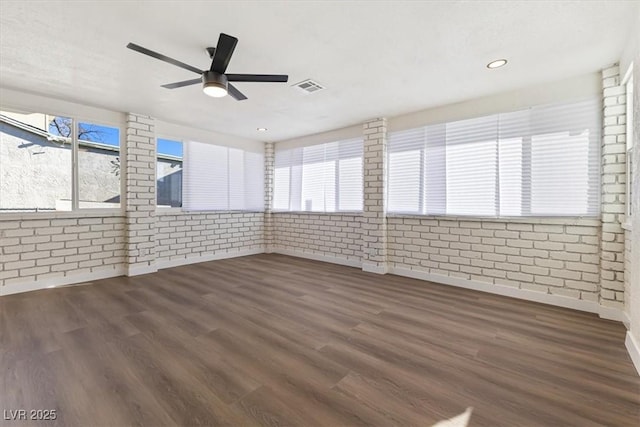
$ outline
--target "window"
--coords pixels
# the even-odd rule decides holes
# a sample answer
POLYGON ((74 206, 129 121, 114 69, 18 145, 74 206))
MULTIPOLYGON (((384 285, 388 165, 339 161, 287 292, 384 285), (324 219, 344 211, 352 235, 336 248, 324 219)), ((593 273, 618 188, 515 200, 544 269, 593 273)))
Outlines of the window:
POLYGON ((634 149, 634 141, 633 126, 634 122, 633 93, 634 93, 633 70, 633 63, 629 68, 625 76, 623 84, 626 84, 626 155, 627 173, 626 180, 627 184, 626 191, 626 221, 630 222, 631 217, 635 214, 636 207, 633 206, 633 163, 634 149))
POLYGON ((0 212, 67 211, 80 208, 120 207, 120 184, 119 129, 112 127, 77 121, 69 117, 44 114, 3 110, 0 114, 0 212))
POLYGON ((157 180, 157 205, 161 207, 182 207, 182 201, 183 160, 183 142, 158 138, 157 143, 156 182, 157 180))
POLYGON ((183 207, 188 210, 236 210, 259 211, 264 209, 264 154, 228 147, 196 142, 187 142, 185 146, 185 153, 183 207))
POLYGON ((79 121, 77 134, 78 160, 78 203, 80 208, 118 208, 120 204, 120 176, 121 170, 119 129, 112 127, 79 121))
POLYGON ((568 104, 536 107, 525 110, 429 126, 390 134, 388 146, 388 191, 387 200, 389 212, 432 215, 521 216, 596 216, 599 212, 599 162, 600 130, 599 99, 568 104))
POLYGON ((276 146, 275 161, 274 210, 329 212, 362 210, 363 202, 363 139, 353 139, 289 149, 280 149, 276 146))

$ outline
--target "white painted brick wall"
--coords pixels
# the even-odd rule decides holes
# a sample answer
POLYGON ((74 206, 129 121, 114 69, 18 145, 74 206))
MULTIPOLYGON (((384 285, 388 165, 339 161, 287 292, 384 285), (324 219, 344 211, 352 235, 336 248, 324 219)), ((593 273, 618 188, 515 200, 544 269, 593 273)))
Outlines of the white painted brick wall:
POLYGON ((164 213, 160 212, 156 218, 157 231, 155 252, 159 263, 184 259, 204 257, 232 252, 264 249, 264 215, 260 212, 221 212, 199 213, 164 213))
POLYGON ((273 250, 274 240, 273 216, 272 212, 275 171, 275 147, 273 142, 267 142, 265 145, 265 176, 264 183, 265 181, 264 228, 264 237, 265 251, 270 254, 273 250))
MULTIPOLYGON (((629 308, 628 314, 630 318, 630 323, 629 332, 634 339, 636 343, 640 343, 640 55, 637 54, 633 71, 634 86, 633 103, 634 114, 633 127, 634 148, 632 165, 633 189, 632 195, 634 211, 635 213, 631 219, 631 223, 632 229, 629 233, 630 245, 627 245, 634 254, 633 260, 627 263, 627 269, 630 273, 627 284, 629 284, 628 303, 626 298, 625 301, 629 308)), ((637 362, 635 367, 638 368, 637 362)))
MULTIPOLYGON (((624 255, 625 259, 624 266, 624 296, 631 296, 631 276, 632 278, 631 270, 633 265, 632 262, 632 231, 625 231, 625 250, 624 255)), ((627 314, 629 314, 631 310, 630 306, 631 302, 629 297, 624 298, 624 309, 627 314)), ((637 259, 633 261, 638 262, 637 259)))
POLYGON ((626 161, 625 157, 626 145, 626 102, 625 87, 620 84, 619 66, 617 64, 602 70, 603 105, 602 168, 601 172, 602 192, 601 202, 602 218, 602 226, 600 260, 601 277, 600 286, 600 304, 605 306, 624 309, 624 285, 625 281, 624 262, 624 244, 625 235, 622 225, 624 221, 625 203, 626 161))
POLYGON ((378 118, 367 122, 363 125, 364 141, 364 180, 362 237, 363 257, 362 262, 364 270, 382 273, 387 273, 387 224, 385 203, 386 199, 386 159, 387 127, 386 118, 378 118))
POLYGON ((599 243, 597 238, 600 225, 598 220, 535 220, 514 222, 499 220, 405 216, 393 216, 388 218, 388 261, 391 267, 415 270, 496 285, 505 286, 592 301, 597 301, 599 297, 599 243))
POLYGON ((360 263, 362 259, 362 230, 361 226, 362 216, 353 214, 323 213, 288 213, 278 212, 273 214, 274 240, 274 252, 282 251, 312 254, 331 258, 335 257, 360 263))
POLYGON ((124 234, 125 222, 124 217, 65 217, 65 218, 6 220, 0 220, 0 286, 26 284, 49 279, 78 276, 96 272, 121 271, 126 261, 124 234))
POLYGON ((130 113, 127 116, 125 163, 125 182, 126 192, 125 196, 126 218, 127 267, 130 275, 140 272, 147 272, 155 270, 155 225, 156 195, 156 146, 153 117, 130 113))

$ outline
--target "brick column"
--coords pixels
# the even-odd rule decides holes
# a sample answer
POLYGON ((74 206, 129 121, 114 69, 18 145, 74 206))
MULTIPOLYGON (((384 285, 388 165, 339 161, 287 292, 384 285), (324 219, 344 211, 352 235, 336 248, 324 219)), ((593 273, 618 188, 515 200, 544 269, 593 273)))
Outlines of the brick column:
POLYGON ((126 192, 125 196, 126 218, 126 249, 127 275, 132 276, 157 271, 155 263, 155 246, 156 174, 156 149, 153 118, 147 116, 130 113, 127 116, 126 130, 125 163, 125 180, 126 192))
POLYGON ((387 238, 386 201, 386 149, 387 137, 386 118, 377 118, 364 123, 363 127, 364 139, 364 199, 362 227, 363 253, 362 267, 364 271, 386 274, 388 270, 387 261, 387 238))
POLYGON ((273 201, 275 162, 275 148, 273 142, 267 142, 265 145, 265 172, 264 183, 265 187, 264 200, 264 235, 265 253, 272 253, 274 244, 273 215, 272 211, 273 201))
POLYGON ((602 70, 603 92, 603 124, 601 180, 602 186, 601 206, 602 214, 602 237, 600 255, 600 304, 609 307, 624 309, 624 231, 620 225, 624 222, 625 202, 625 191, 626 167, 625 163, 626 141, 626 102, 625 87, 620 85, 619 66, 617 64, 602 70))

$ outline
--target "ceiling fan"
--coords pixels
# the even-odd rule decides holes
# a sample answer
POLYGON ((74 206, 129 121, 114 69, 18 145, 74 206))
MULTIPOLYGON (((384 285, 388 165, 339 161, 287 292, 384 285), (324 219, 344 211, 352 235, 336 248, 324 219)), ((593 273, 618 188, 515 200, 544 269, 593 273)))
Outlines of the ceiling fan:
POLYGON ((229 82, 288 82, 288 75, 248 74, 225 74, 229 62, 239 39, 223 33, 219 37, 217 47, 210 47, 206 49, 212 61, 209 70, 202 70, 133 43, 128 43, 127 48, 201 75, 200 78, 162 85, 163 88, 172 89, 202 83, 204 93, 213 97, 222 97, 229 94, 239 102, 248 98, 229 82))

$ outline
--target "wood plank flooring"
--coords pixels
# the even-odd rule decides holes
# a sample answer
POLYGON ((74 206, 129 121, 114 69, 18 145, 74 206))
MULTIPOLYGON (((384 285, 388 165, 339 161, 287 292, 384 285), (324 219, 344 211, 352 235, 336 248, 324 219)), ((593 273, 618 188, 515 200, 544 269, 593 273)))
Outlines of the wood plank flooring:
POLYGON ((258 255, 173 268, 149 275, 101 280, 85 285, 39 291, 0 298, 0 410, 4 412, 0 424, 14 426, 242 425, 375 426, 412 425, 426 426, 454 417, 473 407, 469 426, 640 426, 640 380, 624 347, 624 325, 600 319, 596 315, 395 276, 364 273, 357 269, 278 255, 258 255), (8 410, 56 409, 56 421, 7 421, 8 410))

